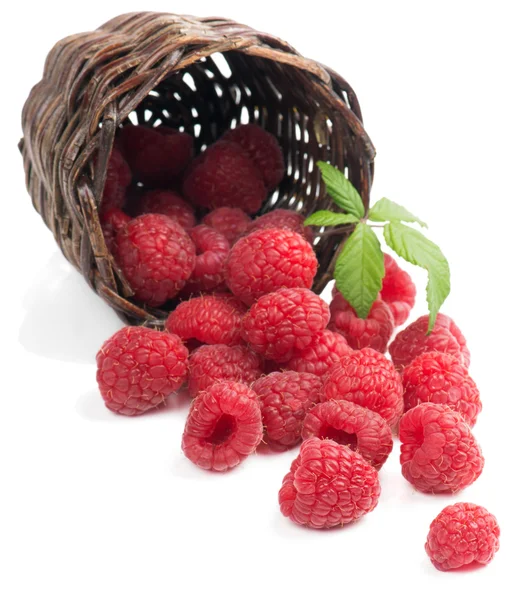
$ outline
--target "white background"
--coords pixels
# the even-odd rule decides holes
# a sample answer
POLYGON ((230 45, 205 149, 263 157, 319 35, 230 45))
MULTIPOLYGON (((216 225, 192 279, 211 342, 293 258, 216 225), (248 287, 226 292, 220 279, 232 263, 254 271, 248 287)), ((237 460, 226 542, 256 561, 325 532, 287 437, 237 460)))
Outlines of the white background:
MULTIPOLYGON (((517 543, 518 361, 517 257, 519 96, 517 86, 518 48, 514 2, 356 2, 324 3, 200 1, 180 2, 13 2, 3 12, 0 155, 1 195, 2 412, 0 418, 1 471, 0 596, 8 600, 48 598, 74 600, 197 598, 404 598, 511 597, 516 586, 517 543), (63 258, 32 206, 24 187, 22 162, 16 147, 20 134, 20 111, 31 86, 39 80, 46 53, 59 38, 98 26, 116 14, 142 8, 231 17, 289 40, 301 53, 329 64, 345 76, 359 95, 367 129, 378 150, 373 200, 385 195, 406 206, 430 224, 430 236, 439 243, 452 264, 452 294, 444 308, 466 334, 473 358, 470 371, 480 387, 484 408, 474 432, 483 447, 487 466, 478 482, 453 498, 415 493, 399 473, 398 446, 381 473, 382 496, 377 510, 355 525, 326 533, 295 527, 279 513, 276 492, 296 452, 273 456, 254 455, 233 472, 222 476, 199 471, 181 455, 180 440, 187 409, 185 400, 167 410, 131 420, 107 412, 96 389, 94 356, 101 343, 121 325, 63 258), (423 550, 429 523, 446 504, 460 500, 480 503, 496 514, 502 528, 502 547, 491 566, 467 573, 439 573, 431 566, 423 550)), ((412 270, 421 290, 414 318, 425 312, 422 274, 412 270)))

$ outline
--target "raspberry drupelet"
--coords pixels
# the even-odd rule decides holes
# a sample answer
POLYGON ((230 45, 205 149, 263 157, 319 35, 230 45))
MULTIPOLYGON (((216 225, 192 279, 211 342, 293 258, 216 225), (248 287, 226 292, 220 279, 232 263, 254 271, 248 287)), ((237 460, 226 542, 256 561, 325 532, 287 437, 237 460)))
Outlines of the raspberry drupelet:
POLYGON ((191 275, 195 266, 196 257, 194 244, 185 231, 177 222, 163 215, 147 214, 134 219, 117 232, 113 253, 117 263, 133 289, 135 299, 151 306, 158 306, 175 297, 184 286, 191 275))
POLYGON ((400 326, 407 320, 412 309, 415 303, 416 295, 416 288, 411 278, 407 272, 400 268, 396 261, 388 254, 384 254, 384 261, 385 273, 380 294, 381 298, 389 307, 393 315, 396 326, 400 326))
POLYGON ((141 414, 164 403, 168 396, 180 388, 186 379, 188 371, 188 350, 177 336, 143 327, 129 326, 118 331, 103 344, 97 355, 97 380, 101 394, 108 408, 117 413, 130 416, 141 414))
POLYGON ((191 397, 195 397, 199 392, 207 388, 216 382, 224 380, 238 381, 250 385, 263 374, 263 362, 260 356, 247 347, 241 345, 229 346, 221 344, 203 346, 194 351, 189 358, 189 376, 188 387, 191 397))
POLYGON ((325 329, 330 316, 328 305, 318 296, 306 288, 283 288, 261 297, 249 310, 243 318, 242 329, 243 339, 256 351, 268 359, 278 362, 287 362, 296 350, 302 350, 311 344, 316 334, 325 329))
POLYGON ((393 447, 392 432, 386 421, 377 413, 353 403, 340 400, 332 400, 315 405, 310 410, 303 421, 302 436, 304 440, 315 436, 321 439, 332 439, 338 443, 347 446, 352 450, 359 453, 367 462, 377 469, 380 469, 387 459, 393 447))
POLYGON ((252 222, 251 217, 240 208, 232 208, 224 206, 213 210, 202 219, 202 223, 216 230, 220 233, 224 235, 231 246, 247 231, 249 226, 252 222))
POLYGON ((259 210, 266 196, 266 189, 260 173, 252 161, 244 152, 240 146, 231 142, 219 141, 208 148, 193 161, 186 173, 183 185, 183 195, 197 206, 214 209, 224 206, 240 208, 249 214, 254 214, 259 210))
POLYGON ((391 311, 386 303, 381 300, 376 300, 373 304, 367 319, 360 319, 355 311, 339 292, 335 292, 330 307, 331 317, 329 329, 343 335, 352 349, 371 348, 382 353, 386 352, 388 343, 394 329, 394 320, 391 311))
POLYGON ((403 390, 401 380, 392 363, 386 357, 372 349, 365 348, 349 354, 333 365, 324 379, 321 394, 323 401, 330 400, 344 400, 352 402, 379 414, 392 426, 396 424, 403 411, 403 390))
POLYGON ((287 369, 293 370, 299 372, 307 372, 323 377, 328 373, 331 367, 343 357, 351 353, 352 351, 345 339, 341 334, 326 329, 315 334, 310 344, 301 350, 295 350, 293 356, 286 365, 287 369))
POLYGON ((464 336, 451 318, 439 313, 432 331, 428 334, 429 315, 424 315, 399 332, 389 347, 389 351, 396 368, 400 370, 406 367, 417 356, 426 352, 435 351, 446 353, 460 358, 468 369, 470 362, 470 356, 464 336))
POLYGON ((431 523, 425 546, 426 552, 434 566, 439 570, 444 571, 459 568, 476 563, 483 565, 490 563, 499 548, 500 529, 496 519, 488 510, 481 506, 465 502, 461 502, 445 507, 431 523))
POLYGON ((247 305, 251 305, 262 296, 284 287, 293 288, 303 287, 311 288, 317 269, 317 258, 310 244, 297 233, 286 229, 266 229, 253 232, 240 240, 233 246, 229 255, 225 272, 226 281, 230 290, 247 305))
POLYGON ((151 190, 144 193, 140 201, 136 216, 151 213, 162 214, 175 220, 186 230, 192 229, 196 224, 196 218, 192 207, 180 196, 174 192, 169 190, 151 190))
POLYGON ((186 457, 199 467, 208 470, 224 472, 240 464, 244 459, 255 451, 261 440, 263 431, 260 408, 256 394, 245 384, 232 381, 217 382, 198 395, 191 406, 182 438, 182 449, 186 457))
POLYGON ((238 144, 244 152, 252 161, 259 171, 268 190, 272 190, 276 188, 283 179, 285 172, 285 165, 282 150, 276 137, 259 126, 255 124, 245 124, 226 132, 221 139, 238 144))
POLYGON ((165 326, 168 331, 177 335, 184 341, 195 340, 204 344, 226 344, 230 345, 237 344, 241 339, 241 328, 243 315, 245 314, 246 308, 240 301, 230 294, 213 295, 209 294, 192 298, 180 303, 171 313, 166 321, 165 326))
POLYGON ((183 295, 194 294, 214 290, 220 286, 224 281, 224 267, 229 254, 230 248, 229 243, 225 237, 214 229, 204 225, 199 225, 190 230, 189 234, 195 245, 197 255, 194 269, 183 291, 183 295))
POLYGON ((318 529, 335 527, 353 522, 370 512, 377 506, 380 494, 380 486, 377 471, 358 454, 347 447, 328 439, 310 438, 303 442, 299 455, 292 463, 290 471, 285 477, 278 496, 282 514, 297 524, 318 529))
POLYGON ((484 460, 481 450, 468 425, 461 415, 445 405, 429 403, 419 405, 405 413, 400 422, 399 431, 401 446, 400 462, 403 476, 419 491, 427 493, 455 493, 472 484, 481 474, 484 464, 484 460))
POLYGON ((402 380, 404 391, 404 407, 406 411, 420 404, 427 402, 446 405, 461 414, 471 427, 475 424, 482 407, 478 388, 461 360, 455 356, 434 351, 419 355, 405 368, 402 374, 402 380))
POLYGON ((292 371, 274 372, 258 379, 252 386, 258 397, 265 431, 264 440, 273 450, 284 450, 294 446, 301 441, 301 429, 303 420, 309 409, 319 401, 319 393, 322 384, 320 378, 310 373, 299 373, 292 371))

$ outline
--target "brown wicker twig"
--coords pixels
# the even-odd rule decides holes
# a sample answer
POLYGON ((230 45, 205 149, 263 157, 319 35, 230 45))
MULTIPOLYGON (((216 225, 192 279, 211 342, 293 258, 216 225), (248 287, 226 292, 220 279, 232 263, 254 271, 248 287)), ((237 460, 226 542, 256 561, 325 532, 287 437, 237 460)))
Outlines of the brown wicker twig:
MULTIPOLYGON (((316 162, 322 159, 346 171, 368 207, 375 151, 363 127, 360 108, 354 91, 338 74, 316 62, 303 57, 284 41, 223 18, 203 18, 146 12, 121 15, 94 31, 71 36, 57 43, 47 57, 42 80, 34 87, 23 109, 23 138, 19 145, 23 155, 27 187, 35 207, 51 231, 67 259, 80 270, 93 289, 113 307, 124 320, 131 323, 160 322, 165 314, 132 301, 132 292, 105 245, 97 213, 106 175, 107 163, 117 129, 131 117, 135 122, 180 128, 194 135, 198 151, 214 141, 228 128, 240 122, 256 122, 279 137, 286 159, 288 173, 278 189, 266 201, 261 212, 283 207, 307 213, 332 207, 322 185, 316 162)), ((332 276, 332 266, 342 238, 339 234, 320 238, 315 247, 320 265, 313 288, 319 293, 332 276)))

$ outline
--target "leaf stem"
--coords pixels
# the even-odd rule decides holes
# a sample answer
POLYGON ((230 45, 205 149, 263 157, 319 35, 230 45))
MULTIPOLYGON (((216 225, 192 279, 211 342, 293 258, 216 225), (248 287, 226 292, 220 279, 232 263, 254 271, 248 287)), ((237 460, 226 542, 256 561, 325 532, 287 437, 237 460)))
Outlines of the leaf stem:
POLYGON ((322 238, 331 236, 332 235, 338 235, 351 232, 353 230, 354 224, 351 224, 351 225, 343 227, 331 228, 328 229, 323 232, 316 234, 316 237, 322 238))

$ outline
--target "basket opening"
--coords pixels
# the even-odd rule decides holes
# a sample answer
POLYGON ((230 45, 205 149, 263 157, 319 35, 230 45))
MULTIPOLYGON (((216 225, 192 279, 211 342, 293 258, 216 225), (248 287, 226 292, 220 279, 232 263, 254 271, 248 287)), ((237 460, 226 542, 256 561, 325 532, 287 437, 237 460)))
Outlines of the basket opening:
POLYGON ((284 151, 287 169, 285 178, 277 190, 271 193, 264 203, 261 213, 277 208, 288 208, 307 214, 313 212, 322 199, 320 175, 315 166, 317 159, 341 164, 345 153, 340 141, 338 147, 335 140, 344 138, 345 132, 335 131, 322 98, 318 94, 310 93, 308 74, 293 66, 235 51, 212 54, 165 78, 147 96, 128 118, 131 123, 152 126, 166 125, 191 134, 195 139, 196 151, 200 152, 220 137, 225 131, 247 123, 256 123, 272 133, 279 139, 284 151))

